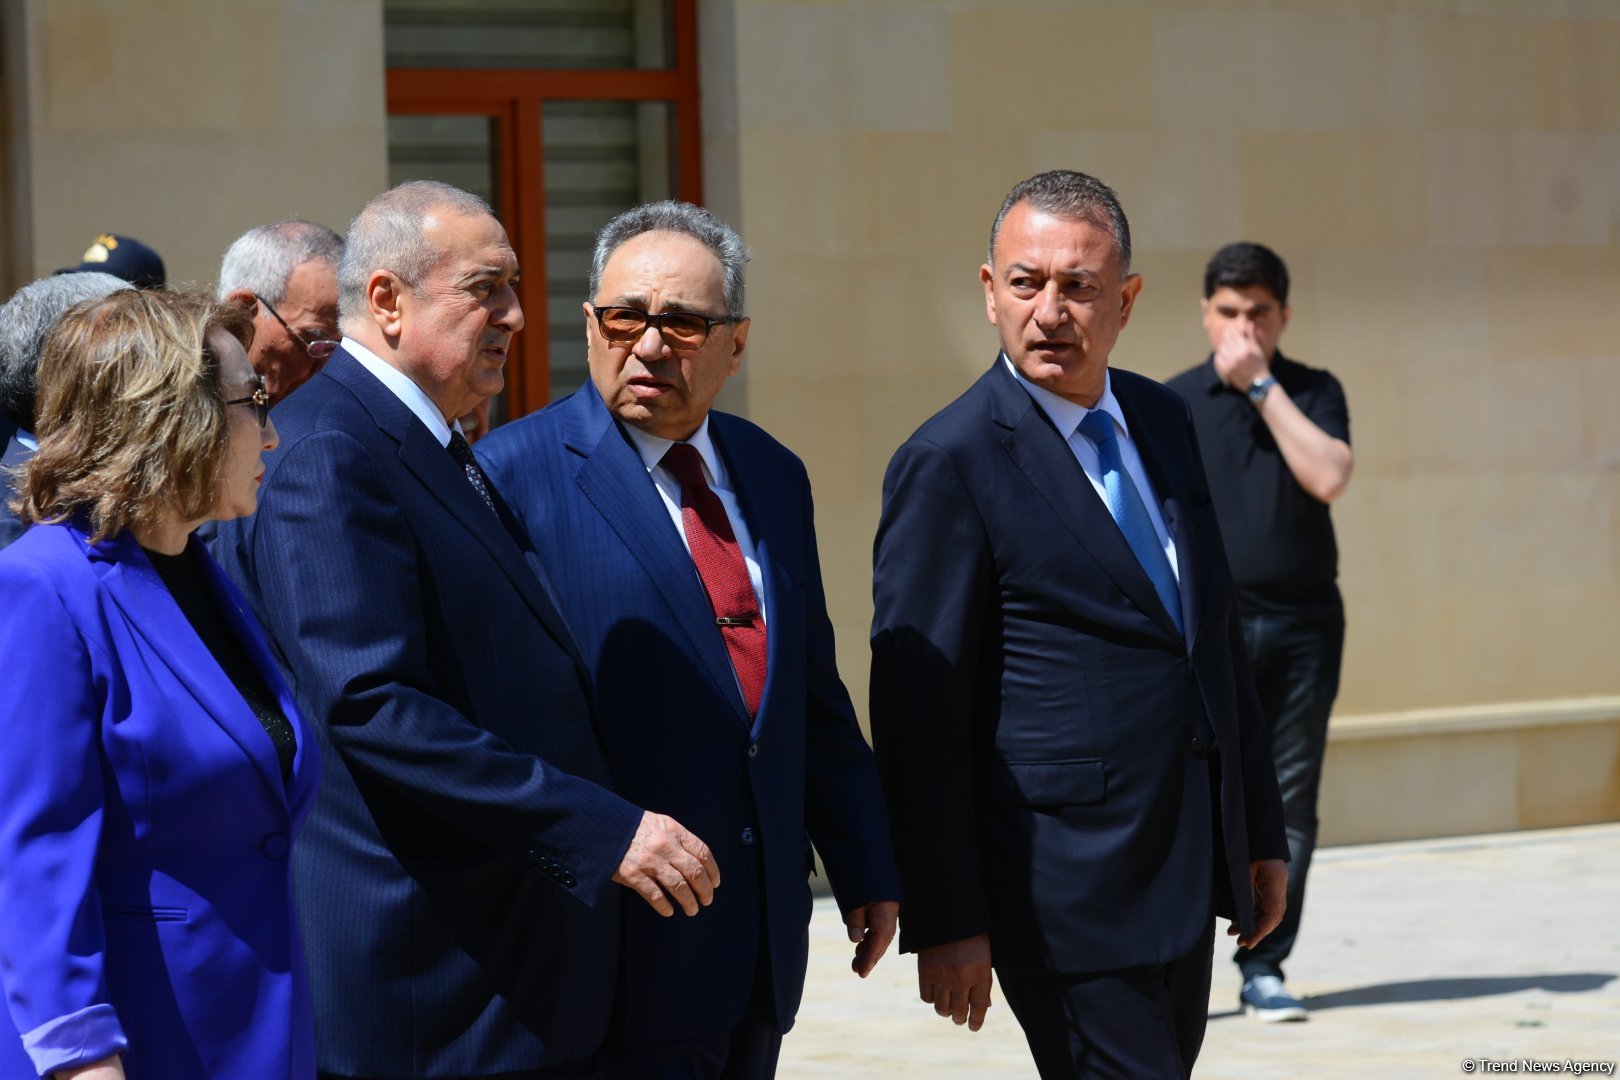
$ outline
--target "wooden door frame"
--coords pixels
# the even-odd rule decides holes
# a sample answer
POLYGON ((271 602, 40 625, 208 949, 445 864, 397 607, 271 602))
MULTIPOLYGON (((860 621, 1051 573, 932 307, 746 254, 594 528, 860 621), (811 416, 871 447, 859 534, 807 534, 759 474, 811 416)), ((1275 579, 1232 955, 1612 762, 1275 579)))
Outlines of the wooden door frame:
POLYGON ((496 212, 507 229, 523 270, 518 292, 526 317, 525 332, 516 337, 514 361, 507 371, 508 420, 542 407, 549 398, 550 370, 546 264, 546 227, 543 195, 526 203, 519 195, 525 186, 544 193, 542 111, 547 100, 669 101, 675 109, 676 198, 696 204, 702 203, 701 116, 699 93, 696 0, 673 0, 674 67, 670 69, 389 69, 386 74, 387 115, 484 115, 493 121, 492 149, 496 158, 496 212))

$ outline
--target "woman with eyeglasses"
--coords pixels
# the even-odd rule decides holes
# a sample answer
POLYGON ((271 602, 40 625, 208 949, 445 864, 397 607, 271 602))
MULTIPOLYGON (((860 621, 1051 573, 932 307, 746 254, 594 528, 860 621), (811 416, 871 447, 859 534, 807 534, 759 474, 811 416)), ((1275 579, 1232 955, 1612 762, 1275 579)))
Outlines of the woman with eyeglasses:
POLYGON ((13 1033, 0 1022, 0 1078, 313 1078, 313 1019, 288 875, 288 849, 317 788, 320 760, 255 620, 193 532, 204 521, 253 513, 265 453, 278 443, 264 390, 246 358, 253 323, 247 311, 187 293, 124 291, 70 309, 47 338, 38 372, 38 452, 19 481, 15 509, 32 527, 0 557, 0 970, 13 1033))

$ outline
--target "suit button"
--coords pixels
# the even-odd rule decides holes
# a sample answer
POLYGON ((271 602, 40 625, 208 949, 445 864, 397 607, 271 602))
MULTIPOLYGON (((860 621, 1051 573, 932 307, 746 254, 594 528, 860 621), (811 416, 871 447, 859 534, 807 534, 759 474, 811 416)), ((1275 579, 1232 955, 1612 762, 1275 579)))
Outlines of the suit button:
POLYGON ((748 746, 747 755, 750 758, 756 758, 759 752, 759 746, 756 742, 748 746))
POLYGON ((741 842, 746 846, 754 844, 754 831, 750 828, 744 828, 740 836, 741 842))
POLYGON ((273 832, 265 836, 260 842, 261 849, 266 858, 273 860, 280 860, 286 858, 289 848, 288 838, 283 834, 273 832))
POLYGON ((1190 743, 1190 751, 1196 757, 1202 758, 1207 754, 1208 748, 1204 741, 1198 737, 1194 737, 1190 743))

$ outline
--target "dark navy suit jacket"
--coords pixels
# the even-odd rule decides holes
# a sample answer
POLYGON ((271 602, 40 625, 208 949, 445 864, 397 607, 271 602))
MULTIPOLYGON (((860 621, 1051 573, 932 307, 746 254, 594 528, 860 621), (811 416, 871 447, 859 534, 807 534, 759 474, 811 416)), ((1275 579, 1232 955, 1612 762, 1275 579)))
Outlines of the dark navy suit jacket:
POLYGON ((1248 861, 1287 855, 1269 742, 1244 658, 1232 587, 1186 404, 1179 396, 1140 376, 1115 369, 1111 383, 1176 543, 1185 633, 1183 637, 1064 439, 998 357, 991 370, 901 446, 888 469, 876 548, 872 686, 874 739, 890 802, 906 895, 901 941, 912 950, 989 932, 997 967, 1077 973, 1164 962, 1186 955, 1210 923, 1211 907, 1253 928, 1248 861))
POLYGON ((290 780, 284 782, 274 744, 192 627, 138 544, 126 531, 93 546, 77 526, 37 525, 0 554, 0 652, 8 667, 0 692, 0 967, 13 1028, 0 1036, 0 1078, 16 1080, 98 1060, 127 1046, 125 1072, 136 1078, 258 1077, 307 1080, 316 1069, 310 994, 287 867, 289 846, 316 792, 320 757, 262 636, 235 590, 193 539, 215 599, 291 723, 298 747, 290 780))
MULTIPOLYGON (((8 505, 16 490, 15 471, 21 469, 33 455, 33 451, 22 443, 13 428, 0 443, 4 450, 0 457, 0 495, 0 549, 5 547, 20 537, 26 528, 8 505)), ((0 416, 0 426, 10 427, 9 421, 0 416)))
POLYGON ((315 378, 275 409, 281 447, 270 455, 257 515, 222 527, 217 542, 268 629, 300 702, 320 734, 329 774, 293 868, 309 944, 321 1069, 352 1076, 458 1077, 525 1070, 594 1053, 611 1018, 623 888, 610 882, 642 813, 615 794, 593 723, 587 672, 533 562, 422 421, 346 351, 339 351, 315 378))
POLYGON ((875 766, 835 667, 833 632, 826 612, 806 473, 801 461, 757 427, 732 415, 710 413, 710 435, 732 482, 764 575, 769 668, 762 703, 751 724, 701 579, 640 457, 590 384, 542 412, 498 429, 477 445, 485 467, 533 539, 591 672, 613 768, 628 798, 672 816, 711 846, 723 878, 712 905, 694 917, 661 918, 640 901, 627 905, 623 1032, 627 1042, 657 1041, 724 1032, 740 1018, 753 986, 760 943, 766 943, 777 1023, 785 1031, 798 1010, 806 965, 812 840, 821 854, 842 909, 900 897, 875 766))

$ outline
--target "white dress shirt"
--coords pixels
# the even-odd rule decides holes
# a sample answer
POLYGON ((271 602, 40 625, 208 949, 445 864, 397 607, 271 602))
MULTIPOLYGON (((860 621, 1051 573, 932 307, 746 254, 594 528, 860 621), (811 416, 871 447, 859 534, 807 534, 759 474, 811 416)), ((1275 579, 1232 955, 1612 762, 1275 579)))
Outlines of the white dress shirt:
POLYGON ((1053 423, 1066 442, 1106 507, 1107 500, 1098 451, 1092 441, 1078 431, 1079 425, 1091 411, 1102 411, 1109 415, 1115 426, 1122 463, 1142 496, 1156 534, 1178 583, 1179 569, 1175 543, 1164 522, 1158 498, 1147 476, 1138 451, 1132 440, 1121 408, 1111 390, 1111 376, 1105 374, 1105 388, 1094 409, 1088 409, 1028 381, 1003 353, 1002 358, 1009 371, 1053 423))
MULTIPOLYGON (((708 484, 719 498, 729 519, 755 595, 763 624, 767 621, 762 572, 747 524, 742 514, 723 462, 716 452, 708 431, 708 418, 706 415, 698 430, 687 441, 699 454, 708 484)), ((647 433, 629 424, 622 424, 623 429, 640 456, 677 531, 690 553, 690 544, 686 537, 681 510, 681 492, 679 483, 660 462, 673 442, 647 433)))
POLYGON ((432 399, 408 376, 382 359, 356 340, 345 336, 341 345, 426 425, 442 447, 448 447, 452 430, 461 431, 459 420, 453 423, 447 420, 432 399))

